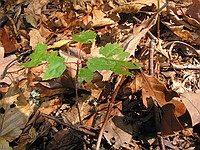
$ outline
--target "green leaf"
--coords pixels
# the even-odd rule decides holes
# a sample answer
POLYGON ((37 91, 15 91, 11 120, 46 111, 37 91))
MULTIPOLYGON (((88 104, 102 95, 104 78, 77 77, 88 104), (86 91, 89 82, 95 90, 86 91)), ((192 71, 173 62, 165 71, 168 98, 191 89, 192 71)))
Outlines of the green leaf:
POLYGON ((125 58, 129 57, 130 54, 126 52, 123 51, 123 50, 118 43, 113 43, 115 44, 108 43, 110 44, 106 44, 106 46, 100 48, 100 54, 104 55, 106 57, 101 57, 99 58, 95 57, 88 60, 87 63, 86 62, 88 68, 86 69, 81 70, 79 76, 80 81, 86 80, 87 82, 91 81, 93 76, 93 72, 97 71, 98 70, 110 70, 117 74, 131 75, 131 73, 127 70, 130 69, 138 69, 142 66, 139 63, 135 62, 136 63, 128 62, 124 61, 125 58), (116 55, 118 59, 116 59, 116 55))
POLYGON ((125 58, 129 57, 130 54, 128 52, 124 52, 123 49, 124 48, 121 48, 119 43, 115 43, 113 44, 109 43, 104 46, 106 47, 101 47, 99 51, 100 53, 101 54, 105 56, 105 57, 110 59, 114 59, 114 55, 115 56, 117 55, 120 60, 124 60, 125 58))
POLYGON ((96 35, 96 33, 92 31, 84 31, 79 34, 81 35, 76 34, 72 34, 74 35, 72 36, 74 41, 82 43, 86 43, 87 44, 95 41, 96 35))
POLYGON ((46 44, 42 44, 38 43, 34 52, 35 53, 33 53, 30 55, 31 61, 26 63, 24 63, 24 66, 28 68, 30 68, 36 66, 40 64, 42 64, 43 61, 46 61, 47 57, 47 51, 46 53, 47 47, 47 45, 46 44))
POLYGON ((99 70, 112 70, 114 67, 116 63, 115 61, 110 61, 110 60, 103 57, 99 57, 101 58, 92 58, 87 61, 87 65, 90 70, 94 72, 94 71, 99 70))
POLYGON ((30 55, 31 61, 24 64, 24 66, 28 68, 33 67, 34 67, 43 63, 44 61, 48 63, 48 68, 45 72, 44 77, 43 75, 43 80, 47 80, 51 79, 56 78, 62 75, 63 71, 64 72, 66 68, 65 62, 64 64, 65 59, 63 57, 57 56, 59 52, 55 51, 51 53, 47 53, 47 45, 45 44, 37 44, 35 51, 30 55))
POLYGON ((122 74, 131 76, 131 73, 128 71, 127 71, 125 67, 123 68, 124 67, 117 64, 119 63, 116 63, 116 64, 112 70, 115 74, 122 74))
POLYGON ((86 82, 90 82, 93 78, 93 72, 87 68, 81 68, 80 72, 79 73, 79 82, 81 82, 85 80, 86 82))
POLYGON ((55 55, 50 55, 52 56, 48 57, 47 62, 49 62, 48 68, 45 72, 44 77, 43 75, 43 80, 48 80, 59 77, 62 75, 66 68, 66 65, 64 63, 65 59, 63 57, 57 56, 54 54, 55 55))

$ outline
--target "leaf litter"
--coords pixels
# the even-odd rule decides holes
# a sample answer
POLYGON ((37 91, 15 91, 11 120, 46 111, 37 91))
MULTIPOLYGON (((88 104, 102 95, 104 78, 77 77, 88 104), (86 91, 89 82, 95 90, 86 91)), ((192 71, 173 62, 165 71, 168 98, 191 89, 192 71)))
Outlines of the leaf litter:
POLYGON ((0 72, 1 76, 0 83, 1 98, 0 103, 0 149, 136 149, 199 149, 199 106, 200 76, 199 25, 199 0, 179 1, 129 1, 109 1, 95 0, 89 1, 83 0, 59 1, 33 0, 29 1, 19 0, 13 2, 5 0, 0 2, 1 13, 0 24, 0 72), (84 82, 79 82, 77 73, 84 68, 82 74, 87 77, 84 82), (47 46, 42 49, 37 49, 38 42, 47 46), (131 66, 137 62, 141 64, 141 68, 131 66), (120 75, 125 72, 129 72, 130 76, 120 75), (25 69, 24 65, 30 64, 31 68, 25 69), (152 52, 152 46, 155 50, 152 56, 148 55, 152 52), (95 35, 87 35, 91 30, 95 35), (85 40, 87 36, 91 36, 90 40, 85 40), (52 78, 48 78, 52 74, 57 74, 52 78), (92 66, 92 70, 86 70, 92 66), (150 44, 155 43, 155 47, 150 44))

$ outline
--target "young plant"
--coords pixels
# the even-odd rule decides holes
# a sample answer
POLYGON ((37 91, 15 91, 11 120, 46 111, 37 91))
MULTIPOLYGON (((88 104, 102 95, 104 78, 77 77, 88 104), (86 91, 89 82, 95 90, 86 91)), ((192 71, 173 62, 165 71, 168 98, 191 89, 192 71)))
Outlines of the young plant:
MULTIPOLYGON (((104 55, 102 56, 104 57, 95 57, 88 60, 86 64, 87 64, 87 68, 81 68, 78 76, 81 83, 84 80, 88 82, 90 82, 93 78, 93 73, 98 70, 110 70, 117 74, 121 74, 130 75, 132 74, 127 70, 130 69, 138 69, 142 66, 137 62, 133 63, 125 61, 123 60, 128 57, 129 57, 130 54, 128 52, 124 52, 123 47, 122 49, 118 43, 109 43, 103 47, 100 48, 100 54, 104 55)), ((48 53, 47 50, 47 45, 45 44, 37 44, 35 51, 30 55, 31 61, 24 64, 25 67, 29 68, 37 66, 45 62, 48 63, 48 68, 45 72, 44 77, 43 75, 43 80, 47 80, 51 79, 56 78, 62 75, 66 68, 66 66, 64 62, 65 60, 63 57, 59 56, 57 50, 52 53, 48 53)), ((96 33, 91 31, 87 32, 84 31, 79 34, 81 35, 75 34, 73 36, 73 40, 79 43, 80 45, 84 44, 88 44, 95 41, 96 35, 96 33)))
POLYGON ((105 57, 95 57, 88 60, 87 63, 86 62, 88 68, 81 68, 79 75, 79 81, 83 81, 84 80, 88 82, 92 80, 93 78, 93 72, 97 71, 98 70, 110 70, 117 74, 121 74, 130 75, 132 74, 127 70, 130 69, 138 69, 142 66, 140 64, 136 62, 134 63, 124 61, 125 58, 129 57, 130 54, 128 52, 124 52, 123 50, 118 43, 112 43, 114 44, 109 43, 104 46, 106 47, 101 47, 100 50, 100 54, 101 54, 105 57))
POLYGON ((49 80, 61 76, 64 71, 65 71, 66 67, 65 62, 64 64, 65 59, 63 57, 59 56, 57 51, 55 51, 52 53, 47 53, 47 46, 46 44, 42 44, 38 43, 34 52, 30 55, 31 61, 29 62, 24 63, 24 66, 28 68, 34 67, 39 65, 45 62, 49 63, 48 64, 48 69, 46 70, 44 75, 42 79, 45 80, 49 80))

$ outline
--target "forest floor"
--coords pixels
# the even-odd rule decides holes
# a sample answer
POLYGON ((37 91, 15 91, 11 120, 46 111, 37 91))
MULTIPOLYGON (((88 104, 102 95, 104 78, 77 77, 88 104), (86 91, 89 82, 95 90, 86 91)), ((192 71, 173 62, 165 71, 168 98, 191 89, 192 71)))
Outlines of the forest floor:
POLYGON ((0 150, 67 150, 98 149, 105 150, 109 149, 140 150, 150 149, 163 150, 200 149, 200 56, 200 0, 166 1, 162 0, 52 0, 0 0, 0 109, 0 150))

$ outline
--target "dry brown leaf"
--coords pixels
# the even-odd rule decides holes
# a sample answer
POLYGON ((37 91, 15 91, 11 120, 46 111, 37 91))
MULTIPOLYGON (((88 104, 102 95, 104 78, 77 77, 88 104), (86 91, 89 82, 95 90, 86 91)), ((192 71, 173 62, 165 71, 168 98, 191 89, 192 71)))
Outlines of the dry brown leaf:
POLYGON ((153 18, 148 18, 150 19, 145 20, 139 25, 135 25, 133 29, 133 34, 130 38, 129 36, 130 40, 129 40, 127 45, 126 42, 123 46, 125 49, 125 51, 131 53, 129 54, 135 56, 135 52, 136 48, 139 43, 141 39, 142 38, 143 38, 152 26, 156 23, 155 20, 152 20, 152 23, 151 20, 153 18))
MULTIPOLYGON (((172 134, 176 131, 182 130, 183 126, 180 122, 179 118, 184 116, 189 117, 187 114, 186 108, 183 103, 182 103, 174 98, 178 96, 176 92, 167 90, 167 89, 164 84, 159 81, 158 79, 153 76, 144 75, 145 79, 141 74, 137 74, 135 78, 132 82, 127 84, 123 89, 122 93, 123 93, 128 96, 129 95, 138 91, 138 90, 142 90, 142 95, 143 103, 147 108, 151 107, 150 108, 154 105, 154 101, 157 101, 162 111, 162 122, 161 127, 162 131, 162 135, 168 135, 172 134)), ((181 122, 188 121, 183 119, 181 122)))
POLYGON ((67 63, 67 66, 66 64, 68 72, 70 76, 70 77, 75 78, 76 76, 77 65, 78 59, 80 61, 78 58, 68 54, 69 53, 67 53, 63 51, 59 50, 60 57, 61 56, 65 58, 65 63, 67 63))
POLYGON ((37 27, 37 23, 35 17, 35 15, 30 14, 26 14, 25 16, 27 23, 30 23, 35 29, 37 27))
POLYGON ((124 118, 121 112, 118 108, 115 108, 115 109, 111 111, 115 111, 114 116, 108 120, 107 126, 106 124, 104 135, 106 139, 110 145, 114 145, 112 146, 117 149, 125 143, 129 143, 132 138, 132 134, 133 130, 132 125, 128 125, 124 122, 124 118))
POLYGON ((104 135, 108 143, 114 147, 114 148, 119 149, 119 147, 123 145, 125 143, 129 143, 131 141, 132 137, 132 126, 130 124, 128 125, 124 123, 123 118, 124 117, 120 117, 118 116, 108 120, 107 127, 106 125, 104 135))
POLYGON ((37 44, 40 43, 46 43, 46 39, 40 35, 40 33, 37 29, 33 29, 29 32, 30 40, 30 45, 32 48, 33 51, 35 49, 37 44))
POLYGON ((107 25, 113 24, 116 22, 114 21, 119 21, 119 17, 118 15, 114 15, 116 16, 116 19, 112 20, 111 18, 106 17, 106 14, 102 12, 102 11, 98 9, 94 9, 92 12, 93 16, 92 25, 92 27, 99 27, 107 25))
POLYGON ((48 30, 48 29, 41 25, 39 31, 41 36, 47 39, 48 38, 52 35, 52 32, 48 30))
POLYGON ((189 117, 187 113, 187 111, 185 105, 181 102, 175 99, 175 97, 178 97, 178 95, 175 91, 171 91, 167 90, 167 89, 163 83, 162 83, 156 78, 152 76, 145 75, 145 78, 142 84, 142 94, 143 102, 146 107, 152 107, 154 104, 154 99, 158 103, 162 110, 162 131, 162 135, 168 135, 172 134, 176 131, 182 130, 183 129, 183 125, 179 122, 188 122, 189 117), (182 119, 179 117, 184 117, 187 119, 182 119))
MULTIPOLYGON (((71 111, 65 112, 64 112, 61 114, 64 121, 64 123, 65 121, 68 125, 69 123, 74 125, 76 124, 79 124, 80 122, 79 118, 79 114, 76 106, 74 104, 71 109, 69 110, 71 111)), ((79 97, 79 102, 78 106, 80 111, 80 114, 82 121, 91 114, 92 107, 89 103, 89 100, 86 100, 82 97, 85 101, 84 102, 80 102, 80 98, 79 97)))
POLYGON ((22 131, 20 130, 24 127, 28 120, 32 112, 33 111, 31 107, 27 102, 24 96, 19 89, 18 85, 14 83, 9 89, 7 93, 4 98, 0 101, 0 109, 2 110, 0 116, 1 123, 0 124, 0 135, 8 141, 10 142, 17 138, 21 133, 22 131))
POLYGON ((175 131, 179 131, 184 129, 183 127, 177 118, 175 111, 175 107, 174 105, 169 103, 169 104, 164 105, 162 108, 163 112, 164 112, 162 116, 161 125, 161 133, 163 136, 168 135, 174 134, 175 131))
POLYGON ((54 99, 46 102, 43 102, 38 110, 39 111, 41 112, 39 113, 43 113, 48 115, 52 113, 54 111, 61 107, 62 103, 61 105, 61 99, 57 98, 54 99))
POLYGON ((18 63, 13 62, 12 64, 14 65, 10 65, 10 67, 8 69, 6 74, 5 75, 4 72, 4 71, 7 65, 8 65, 17 58, 16 55, 11 55, 4 58, 4 56, 2 52, 3 52, 3 49, 1 49, 2 51, 1 50, 0 61, 0 75, 2 75, 3 74, 6 76, 2 79, 0 79, 0 82, 3 82, 10 85, 12 81, 12 79, 17 78, 20 76, 17 71, 20 71, 18 70, 22 69, 22 67, 18 65, 16 64, 18 63), (12 72, 12 76, 11 74, 12 72))
POLYGON ((74 149, 80 150, 84 147, 84 143, 83 142, 80 138, 76 136, 76 133, 72 132, 67 128, 68 129, 63 129, 58 132, 54 135, 54 139, 49 143, 48 144, 46 148, 46 149, 51 150, 60 149, 60 150, 64 149, 68 150, 72 149, 76 148, 74 149))
POLYGON ((192 25, 198 28, 200 28, 200 22, 193 18, 189 17, 183 13, 182 12, 183 18, 183 19, 192 25))
POLYGON ((195 19, 199 22, 200 22, 200 8, 199 10, 200 6, 200 0, 192 0, 192 5, 190 5, 190 6, 186 13, 195 19))
POLYGON ((184 25, 178 26, 177 25, 166 22, 163 22, 163 24, 164 24, 175 34, 184 40, 193 44, 199 44, 200 36, 198 35, 200 35, 198 30, 195 32, 191 32, 187 30, 184 29, 183 26, 184 25))
MULTIPOLYGON (((153 9, 153 5, 157 7, 158 2, 156 1, 158 0, 135 0, 132 2, 126 3, 113 9, 112 12, 123 13, 135 13, 139 12, 142 8, 148 7, 152 7, 153 9)), ((161 5, 160 3, 161 7, 166 1, 165 0, 161 0, 161 5)))
POLYGON ((15 38, 10 36, 9 34, 10 34, 8 30, 9 29, 6 29, 5 27, 1 29, 0 32, 0 40, 5 50, 5 54, 11 53, 16 51, 16 45, 15 47, 16 42, 15 38))
POLYGON ((46 81, 42 81, 43 74, 47 67, 48 66, 44 64, 30 69, 29 79, 30 83, 29 84, 32 89, 37 91, 39 92, 41 97, 44 97, 51 96, 63 93, 66 93, 66 87, 64 87, 64 84, 68 85, 66 83, 62 83, 61 79, 59 78, 52 80, 46 81))
POLYGON ((200 102, 199 98, 200 96, 200 92, 196 93, 190 92, 186 92, 188 93, 184 93, 180 95, 181 99, 185 105, 190 114, 192 121, 192 126, 194 126, 200 123, 200 110, 199 105, 200 107, 200 102))
POLYGON ((161 44, 163 42, 161 41, 163 40, 159 39, 155 49, 162 54, 167 58, 169 59, 169 55, 166 49, 163 48, 161 44))
POLYGON ((25 12, 30 14, 39 15, 41 14, 42 8, 50 1, 46 0, 31 0, 30 3, 26 9, 25 7, 25 12))

